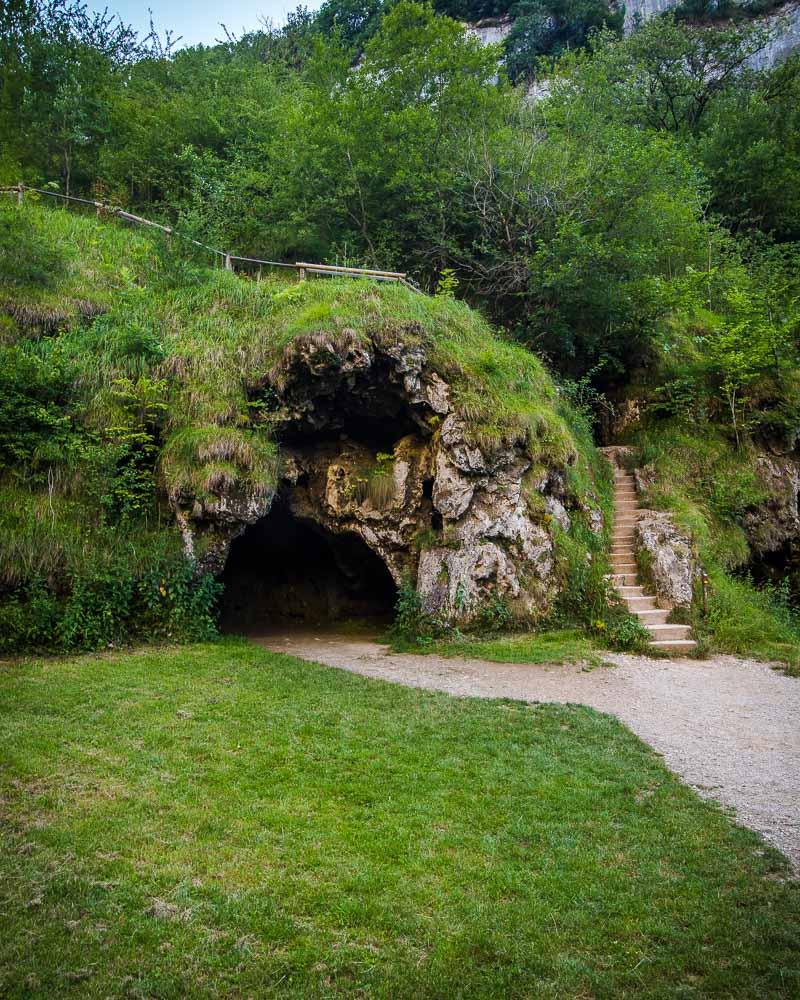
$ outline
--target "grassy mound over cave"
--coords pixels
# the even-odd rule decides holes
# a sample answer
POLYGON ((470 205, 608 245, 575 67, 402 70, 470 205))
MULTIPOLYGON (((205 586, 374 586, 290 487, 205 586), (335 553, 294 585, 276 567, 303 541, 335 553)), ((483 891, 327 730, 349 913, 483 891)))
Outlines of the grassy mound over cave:
POLYGON ((0 788, 8 818, 0 852, 0 993, 9 997, 193 996, 550 997, 786 997, 798 995, 798 887, 777 853, 675 779, 656 755, 613 719, 584 708, 458 698, 372 681, 230 640, 187 648, 7 665, 0 674, 0 788))
POLYGON ((417 295, 402 287, 348 280, 290 283, 281 275, 254 282, 187 258, 162 240, 106 222, 47 208, 0 206, 0 330, 2 334, 0 480, 0 631, 5 649, 32 647, 85 648, 142 637, 199 638, 212 634, 216 582, 192 578, 167 499, 171 491, 206 498, 226 490, 271 491, 280 472, 279 448, 270 423, 270 382, 287 346, 301 337, 368 342, 401 338, 407 346, 423 345, 433 366, 445 380, 476 444, 523 440, 536 469, 563 467, 577 499, 596 493, 592 466, 599 467, 589 435, 535 356, 497 337, 479 314, 460 302, 417 295))

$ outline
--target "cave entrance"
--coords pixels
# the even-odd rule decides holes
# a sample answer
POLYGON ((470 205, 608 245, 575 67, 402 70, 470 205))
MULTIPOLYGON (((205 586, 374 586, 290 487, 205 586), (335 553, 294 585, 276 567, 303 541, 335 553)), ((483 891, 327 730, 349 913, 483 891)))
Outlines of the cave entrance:
POLYGON ((311 521, 294 517, 284 502, 276 501, 270 513, 246 529, 232 544, 222 577, 224 591, 221 621, 224 632, 253 633, 288 624, 326 624, 352 619, 368 619, 376 623, 390 622, 396 598, 396 586, 386 566, 358 535, 351 533, 333 534, 311 521))

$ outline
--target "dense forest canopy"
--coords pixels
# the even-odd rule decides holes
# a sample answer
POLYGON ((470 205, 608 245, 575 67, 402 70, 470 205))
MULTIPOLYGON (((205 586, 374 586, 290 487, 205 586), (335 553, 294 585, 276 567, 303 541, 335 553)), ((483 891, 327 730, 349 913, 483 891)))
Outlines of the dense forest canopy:
MULTIPOLYGON (((703 28, 663 16, 622 41, 611 27, 590 32, 586 52, 567 51, 551 64, 547 98, 532 102, 506 81, 497 47, 483 47, 454 20, 407 0, 389 6, 325 4, 318 16, 299 9, 282 29, 267 28, 218 45, 170 52, 156 37, 141 39, 107 16, 91 17, 73 0, 15 0, 3 7, 0 130, 4 138, 0 168, 4 182, 49 183, 142 209, 228 250, 276 259, 318 259, 406 269, 429 288, 446 268, 454 271, 462 293, 571 377, 591 376, 598 388, 626 381, 658 348, 667 316, 674 332, 676 315, 727 317, 729 284, 745 297, 757 291, 741 285, 741 275, 767 267, 779 288, 791 286, 787 247, 800 237, 800 76, 796 59, 763 73, 748 69, 748 58, 768 41, 768 31, 757 25, 703 28), (693 276, 701 270, 715 275, 701 298, 693 276)), ((774 314, 781 302, 761 305, 774 314)))

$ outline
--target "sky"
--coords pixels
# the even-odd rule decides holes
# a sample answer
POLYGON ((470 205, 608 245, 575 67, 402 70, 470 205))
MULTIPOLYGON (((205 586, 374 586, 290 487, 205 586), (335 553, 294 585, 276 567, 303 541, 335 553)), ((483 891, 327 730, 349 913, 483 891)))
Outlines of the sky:
MULTIPOLYGON (((287 12, 296 8, 301 0, 225 0, 221 3, 196 0, 111 0, 106 3, 90 0, 89 9, 101 11, 107 7, 109 12, 118 14, 124 22, 131 24, 143 35, 149 32, 149 17, 148 8, 152 8, 154 24, 163 37, 165 29, 171 29, 174 37, 183 36, 181 45, 212 44, 224 35, 220 23, 224 23, 231 32, 238 35, 244 31, 257 28, 262 17, 278 23, 285 22, 287 12)), ((308 0, 304 5, 313 10, 319 6, 321 0, 308 0)))

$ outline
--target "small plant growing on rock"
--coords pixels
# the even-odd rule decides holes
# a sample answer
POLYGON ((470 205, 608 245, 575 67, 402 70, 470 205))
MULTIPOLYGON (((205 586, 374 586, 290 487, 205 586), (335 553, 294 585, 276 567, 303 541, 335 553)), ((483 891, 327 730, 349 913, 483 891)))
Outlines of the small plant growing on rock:
POLYGON ((513 615, 507 603, 501 596, 494 593, 481 608, 475 620, 475 630, 482 635, 499 633, 508 629, 512 623, 513 615))
POLYGON ((390 636, 395 647, 400 648, 407 646, 422 645, 451 634, 453 630, 447 623, 424 609, 422 599, 411 580, 406 580, 400 586, 395 607, 395 618, 390 631, 390 636))

